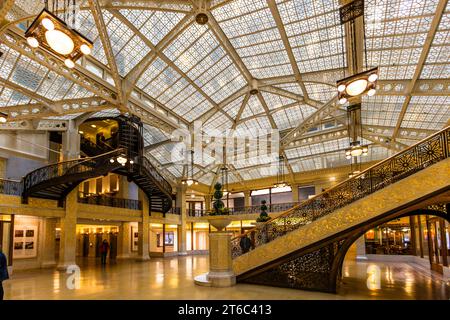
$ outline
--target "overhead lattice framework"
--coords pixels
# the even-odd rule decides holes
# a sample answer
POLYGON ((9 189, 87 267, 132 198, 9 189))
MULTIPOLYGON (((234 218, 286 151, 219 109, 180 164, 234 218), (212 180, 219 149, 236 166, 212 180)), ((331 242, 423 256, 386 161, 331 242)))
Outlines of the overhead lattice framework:
MULTIPOLYGON (((282 147, 290 173, 348 165, 342 150, 347 147, 344 111, 335 102, 335 81, 343 77, 343 69, 349 64, 343 58, 346 48, 342 44, 343 31, 339 22, 339 0, 308 1, 276 0, 108 1, 104 0, 82 1, 78 19, 78 30, 94 42, 93 56, 80 60, 73 72, 67 70, 62 63, 41 50, 30 51, 22 35, 28 24, 44 5, 38 1, 24 0, 9 3, 2 12, 0 30, 0 109, 16 121, 0 125, 1 130, 65 130, 64 122, 88 112, 94 115, 116 115, 121 111, 128 111, 141 117, 146 124, 145 138, 148 158, 172 179, 180 178, 186 169, 173 159, 172 153, 175 143, 170 141, 172 130, 192 127, 195 120, 202 120, 205 132, 248 131, 253 139, 271 129, 280 129, 282 147), (206 25, 196 24, 193 18, 199 10, 204 10, 210 19, 206 25), (258 94, 250 96, 249 91, 256 86, 258 94)), ((362 102, 363 131, 372 152, 364 161, 379 160, 423 138, 447 125, 450 117, 450 7, 447 0, 365 0, 365 18, 368 67, 380 66, 379 91, 374 97, 365 97, 362 102)), ((267 163, 258 162, 246 146, 242 145, 237 151, 250 154, 249 161, 230 171, 230 182, 266 177, 272 174, 267 163)), ((216 177, 217 166, 204 164, 194 167, 195 174, 202 183, 210 184, 216 177)))

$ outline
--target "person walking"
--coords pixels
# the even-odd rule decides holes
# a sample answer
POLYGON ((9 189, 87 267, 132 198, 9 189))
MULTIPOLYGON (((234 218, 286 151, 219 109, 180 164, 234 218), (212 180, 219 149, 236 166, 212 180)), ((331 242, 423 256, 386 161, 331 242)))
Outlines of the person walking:
POLYGON ((247 253, 250 250, 251 246, 251 241, 248 237, 247 235, 243 235, 240 241, 240 246, 243 253, 247 253))
POLYGON ((110 248, 110 246, 107 240, 105 238, 102 243, 100 247, 101 259, 101 264, 104 265, 106 264, 106 260, 108 252, 110 248))
POLYGON ((7 266, 7 259, 3 252, 2 253, 2 248, 0 244, 0 301, 3 300, 4 296, 3 281, 9 279, 9 276, 7 266))

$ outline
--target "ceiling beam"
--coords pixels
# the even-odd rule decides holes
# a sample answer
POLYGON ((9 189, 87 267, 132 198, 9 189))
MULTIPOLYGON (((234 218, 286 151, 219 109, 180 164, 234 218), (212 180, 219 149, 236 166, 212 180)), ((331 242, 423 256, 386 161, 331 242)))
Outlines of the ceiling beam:
POLYGON ((99 35, 110 69, 111 74, 116 87, 118 99, 118 108, 122 110, 126 109, 127 102, 125 97, 122 91, 122 80, 120 75, 118 69, 113 51, 112 46, 107 30, 105 22, 103 17, 102 10, 99 4, 98 0, 89 0, 89 6, 91 10, 99 35))
POLYGON ((238 113, 237 113, 231 129, 234 130, 235 130, 238 124, 242 114, 247 104, 250 97, 250 93, 247 93, 244 98, 238 111, 238 113))
MULTIPOLYGON (((188 28, 193 22, 193 13, 191 12, 181 19, 169 33, 156 45, 155 50, 151 50, 125 77, 123 81, 124 91, 128 97, 135 86, 138 80, 151 64, 157 56, 158 52, 163 50, 171 43, 176 39, 178 35, 188 28)), ((112 12, 117 13, 113 9, 112 12)))
POLYGON ((17 84, 5 79, 0 77, 0 84, 10 89, 20 93, 24 95, 41 103, 50 109, 53 102, 49 99, 43 96, 36 93, 36 92, 21 86, 17 84))
POLYGON ((308 102, 309 98, 308 93, 302 79, 302 75, 301 74, 291 46, 279 11, 277 6, 275 0, 266 0, 276 24, 284 45, 287 54, 297 82, 301 88, 305 101, 308 102))
POLYGON ((413 76, 411 80, 403 93, 406 97, 399 115, 395 129, 392 136, 392 139, 396 139, 405 115, 411 100, 411 93, 415 86, 417 81, 422 73, 423 67, 427 58, 434 39, 443 15, 447 6, 448 0, 440 0, 438 4, 429 30, 426 37, 425 42, 422 47, 422 51, 413 76))

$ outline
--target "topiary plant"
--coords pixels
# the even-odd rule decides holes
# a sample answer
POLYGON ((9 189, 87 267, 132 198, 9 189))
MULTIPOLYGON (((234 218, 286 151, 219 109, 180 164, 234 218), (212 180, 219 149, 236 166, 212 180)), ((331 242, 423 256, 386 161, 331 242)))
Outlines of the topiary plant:
POLYGON ((222 200, 221 200, 223 196, 222 188, 222 184, 218 182, 214 185, 215 192, 214 190, 213 196, 214 200, 213 205, 213 211, 208 214, 211 215, 227 215, 230 213, 229 212, 228 208, 224 208, 224 204, 222 200))
POLYGON ((266 204, 266 200, 262 200, 261 203, 261 208, 260 206, 261 211, 260 215, 257 219, 256 221, 259 222, 265 222, 271 219, 268 214, 267 211, 268 208, 266 204))

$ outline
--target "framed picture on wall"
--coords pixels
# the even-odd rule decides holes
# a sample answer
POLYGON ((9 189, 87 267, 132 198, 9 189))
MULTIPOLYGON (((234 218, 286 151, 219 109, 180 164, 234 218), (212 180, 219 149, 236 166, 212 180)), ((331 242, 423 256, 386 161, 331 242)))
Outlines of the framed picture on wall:
POLYGON ((14 247, 13 258, 33 258, 37 256, 37 226, 23 226, 17 225, 19 226, 15 226, 14 235, 14 247))
POLYGON ((137 227, 133 227, 131 228, 132 238, 132 251, 138 251, 138 244, 139 234, 138 229, 137 227))

